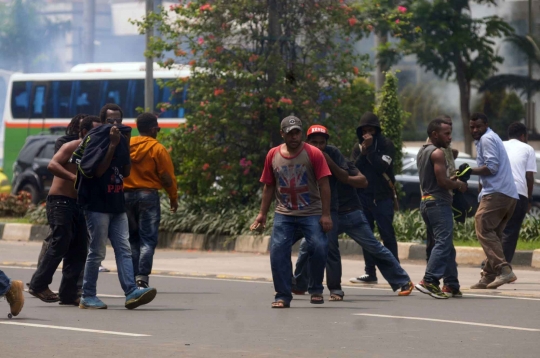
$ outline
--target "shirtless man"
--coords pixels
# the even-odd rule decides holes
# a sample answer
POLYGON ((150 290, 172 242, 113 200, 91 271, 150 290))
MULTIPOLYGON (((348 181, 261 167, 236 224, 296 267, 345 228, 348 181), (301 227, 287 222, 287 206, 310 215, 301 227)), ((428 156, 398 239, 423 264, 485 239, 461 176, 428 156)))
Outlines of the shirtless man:
POLYGON ((51 303, 60 301, 60 304, 78 306, 79 300, 77 293, 77 281, 84 267, 87 253, 87 230, 83 212, 77 204, 77 192, 74 187, 76 164, 68 162, 84 136, 93 128, 101 125, 101 119, 96 116, 88 116, 81 121, 80 130, 80 139, 65 143, 51 160, 48 170, 55 175, 47 199, 47 215, 50 228, 48 240, 49 244, 40 264, 34 274, 30 283, 29 293, 45 302, 51 303), (48 288, 52 280, 54 274, 63 258, 62 278, 58 296, 48 288))

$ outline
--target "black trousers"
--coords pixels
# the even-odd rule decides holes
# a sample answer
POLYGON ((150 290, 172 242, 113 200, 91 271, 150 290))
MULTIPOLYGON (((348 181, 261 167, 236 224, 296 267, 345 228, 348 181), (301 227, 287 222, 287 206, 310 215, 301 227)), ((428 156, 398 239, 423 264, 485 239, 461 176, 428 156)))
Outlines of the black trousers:
POLYGON ((86 262, 88 235, 84 215, 74 199, 65 196, 49 195, 47 199, 47 215, 50 227, 49 234, 44 244, 45 250, 30 283, 30 288, 36 292, 40 292, 46 289, 52 282, 53 276, 60 263, 63 259, 62 279, 59 291, 60 299, 64 302, 71 302, 77 299, 77 283, 86 262))
POLYGON ((528 207, 528 198, 522 195, 519 195, 519 200, 516 205, 514 212, 512 216, 508 222, 503 232, 502 241, 503 250, 505 258, 508 263, 511 263, 516 249, 518 239, 522 224, 527 213, 528 207))

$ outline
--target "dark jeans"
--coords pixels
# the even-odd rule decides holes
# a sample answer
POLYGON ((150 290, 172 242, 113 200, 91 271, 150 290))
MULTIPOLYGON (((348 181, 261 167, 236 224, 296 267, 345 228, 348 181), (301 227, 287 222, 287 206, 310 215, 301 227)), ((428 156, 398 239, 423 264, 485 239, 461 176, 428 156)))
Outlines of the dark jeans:
MULTIPOLYGON (((328 253, 326 263, 326 282, 330 293, 343 296, 344 293, 341 287, 342 268, 338 240, 338 226, 339 217, 336 211, 331 213, 333 225, 333 229, 327 233, 328 245, 328 253)), ((309 258, 307 241, 303 239, 300 245, 294 275, 295 281, 294 285, 296 290, 307 291, 310 274, 308 267, 309 258)), ((303 236, 297 233, 295 242, 303 236)))
POLYGON ((292 300, 291 285, 292 270, 291 257, 292 246, 297 238, 299 232, 304 233, 307 243, 309 258, 309 263, 310 277, 308 290, 310 294, 321 294, 324 289, 322 284, 328 251, 328 242, 327 237, 319 223, 320 215, 306 216, 289 216, 276 213, 274 219, 270 247, 270 257, 272 273, 275 291, 275 300, 282 300, 288 303, 292 300))
MULTIPOLYGON (((374 202, 374 196, 362 194, 360 197, 364 210, 364 214, 373 233, 376 221, 379 233, 384 245, 394 256, 399 263, 397 242, 393 225, 394 211, 392 199, 385 199, 374 202)), ((374 258, 367 250, 363 250, 363 252, 365 263, 365 273, 371 276, 376 276, 376 263, 374 258)))
POLYGON ((503 232, 502 241, 503 250, 505 258, 508 263, 511 263, 516 249, 518 239, 522 224, 527 213, 528 207, 528 198, 522 195, 519 195, 519 200, 516 205, 514 211, 503 232))
POLYGON ((60 300, 67 302, 74 301, 77 297, 77 284, 79 277, 84 269, 87 253, 88 235, 84 215, 74 199, 65 196, 49 195, 47 199, 47 215, 50 228, 48 237, 46 241, 46 250, 30 283, 30 288, 36 292, 40 292, 46 289, 52 282, 54 274, 63 258, 62 279, 59 290, 60 300))
MULTIPOLYGON (((336 247, 339 234, 345 233, 349 236, 363 248, 364 252, 369 252, 372 256, 378 268, 380 269, 383 276, 389 283, 393 290, 399 289, 410 281, 410 278, 400 265, 394 255, 376 239, 365 217, 364 213, 360 210, 355 210, 347 213, 339 213, 337 222, 333 219, 334 227, 337 227, 336 238, 336 247)), ((305 291, 308 271, 306 268, 308 257, 307 253, 303 249, 304 243, 302 243, 300 249, 295 272, 297 289, 305 291)), ((339 261, 339 283, 341 278, 341 261, 339 261)), ((327 260, 327 283, 329 280, 328 268, 330 259, 327 260)), ((331 293, 339 293, 332 291, 330 284, 327 285, 331 293)), ((329 246, 331 240, 329 236, 329 246)), ((339 286, 340 291, 342 286, 339 286)))
POLYGON ((441 277, 444 278, 444 284, 452 288, 456 289, 460 288, 457 269, 456 258, 456 252, 453 243, 453 216, 451 204, 442 200, 427 200, 420 203, 420 211, 423 219, 426 225, 428 236, 433 239, 434 245, 429 259, 424 277, 424 282, 439 285, 441 277))
POLYGON ((11 281, 4 272, 0 270, 0 297, 5 295, 9 290, 11 285, 11 281))
POLYGON ((158 243, 158 233, 161 215, 159 193, 155 190, 141 190, 125 192, 126 211, 128 219, 129 231, 129 240, 131 247, 133 262, 133 267, 136 280, 141 280, 147 283, 149 282, 149 276, 152 270, 153 260, 154 253, 158 243))

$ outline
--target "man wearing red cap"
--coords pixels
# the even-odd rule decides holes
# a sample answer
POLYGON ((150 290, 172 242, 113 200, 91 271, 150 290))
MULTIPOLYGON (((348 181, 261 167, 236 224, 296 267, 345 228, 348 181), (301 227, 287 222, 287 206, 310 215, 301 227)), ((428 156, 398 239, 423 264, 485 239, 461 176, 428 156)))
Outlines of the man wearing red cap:
MULTIPOLYGON (((345 233, 358 243, 364 250, 372 255, 376 264, 385 278, 394 290, 400 290, 399 296, 406 296, 410 294, 414 287, 408 275, 402 268, 391 252, 386 248, 375 238, 363 213, 361 204, 356 192, 356 188, 365 188, 368 184, 366 177, 358 171, 352 162, 348 163, 337 147, 326 144, 330 137, 326 128, 320 125, 314 125, 307 130, 307 142, 321 150, 324 154, 332 174, 330 178, 331 196, 331 212, 333 224, 332 230, 327 234, 329 245, 329 249, 326 267, 326 279, 331 301, 342 301, 344 296, 341 286, 342 267, 338 241, 339 234, 345 233)), ((306 267, 308 257, 305 242, 301 243, 296 268, 294 293, 301 294, 305 291, 306 284, 309 273, 306 267)))
POLYGON ((251 231, 264 228, 268 211, 274 195, 277 201, 270 247, 270 255, 272 274, 276 293, 272 308, 288 308, 292 299, 291 284, 292 269, 291 262, 291 251, 296 237, 295 233, 301 231, 304 235, 311 255, 309 263, 311 278, 308 290, 311 295, 311 304, 324 304, 322 293, 324 289, 322 284, 328 249, 328 241, 325 233, 332 229, 332 222, 330 214, 330 187, 328 178, 331 174, 324 156, 320 150, 302 141, 302 122, 298 117, 290 116, 283 119, 281 123, 281 134, 285 143, 271 149, 267 155, 262 176, 260 180, 264 185, 260 212, 251 227, 251 231))

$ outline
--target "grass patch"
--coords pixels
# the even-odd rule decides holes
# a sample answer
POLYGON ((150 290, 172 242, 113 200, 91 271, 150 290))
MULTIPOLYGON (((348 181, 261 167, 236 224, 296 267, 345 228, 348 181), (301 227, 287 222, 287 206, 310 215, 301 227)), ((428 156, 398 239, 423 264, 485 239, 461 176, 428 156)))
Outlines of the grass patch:
POLYGON ((26 224, 30 223, 29 219, 25 217, 0 217, 0 223, 24 223, 26 224))
MULTIPOLYGON (((518 240, 517 249, 515 250, 533 250, 540 249, 540 241, 524 241, 518 240)), ((466 240, 467 241, 454 240, 454 246, 456 247, 460 246, 471 247, 481 247, 480 243, 478 241, 466 240)))

